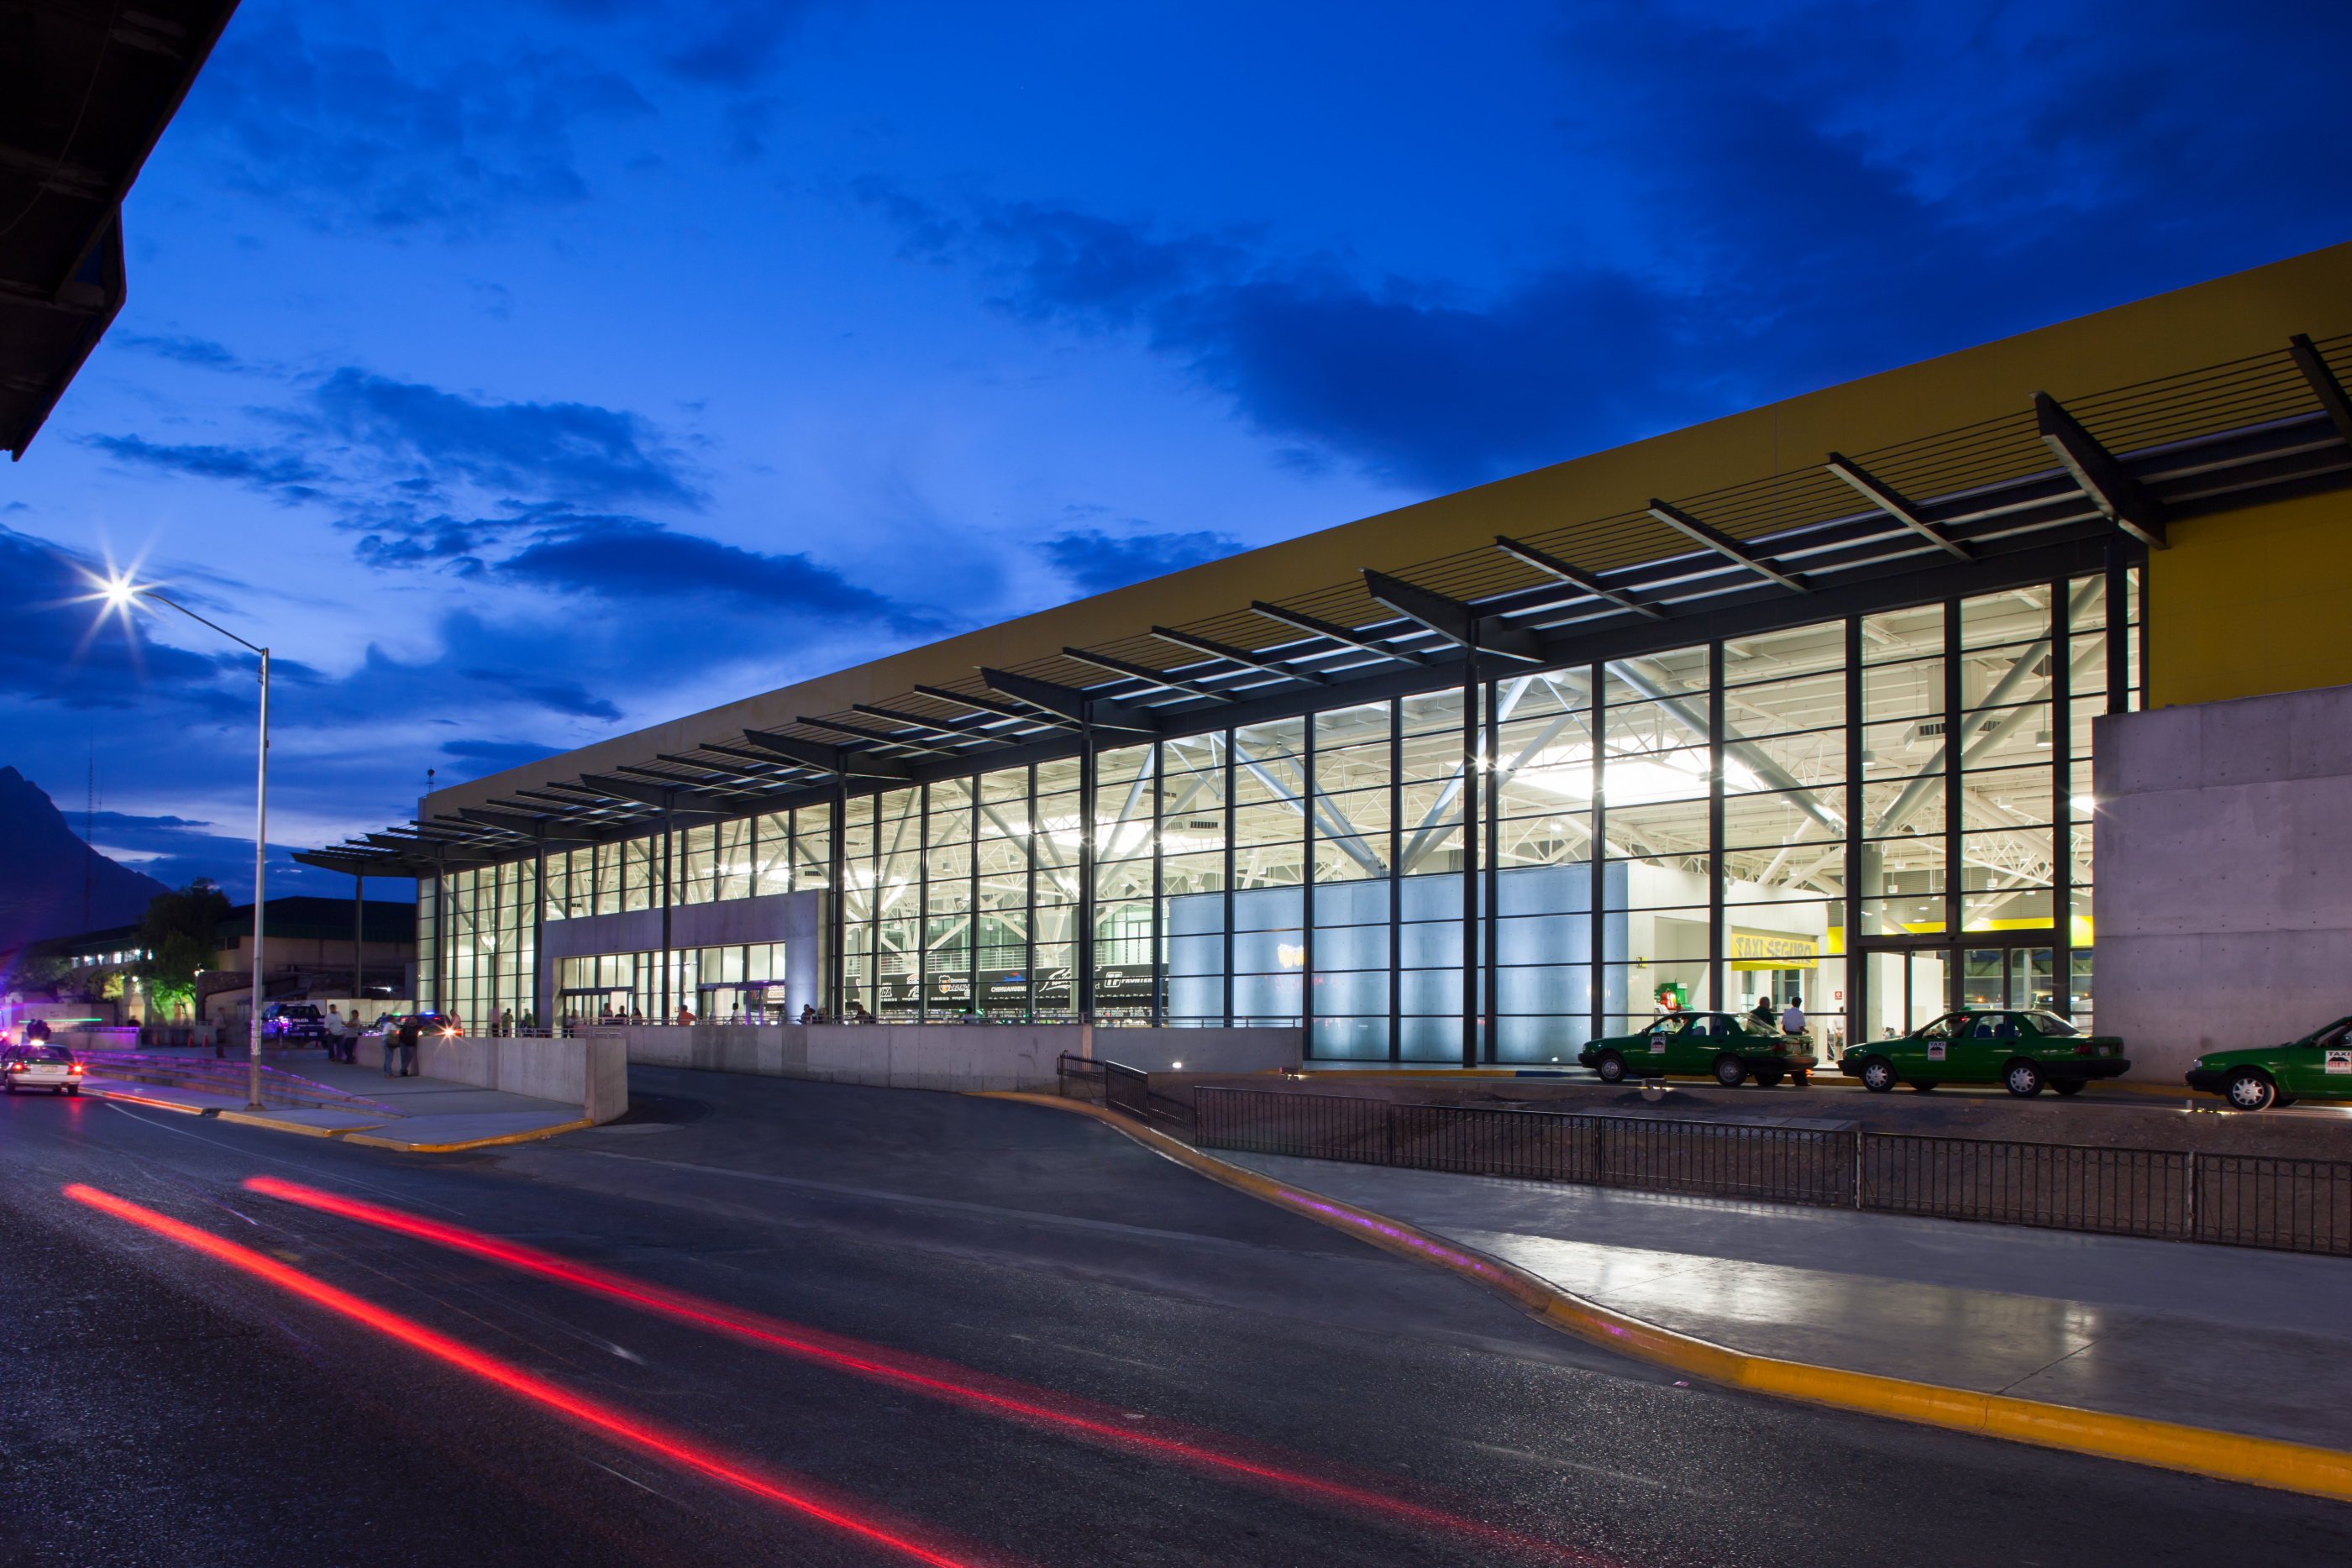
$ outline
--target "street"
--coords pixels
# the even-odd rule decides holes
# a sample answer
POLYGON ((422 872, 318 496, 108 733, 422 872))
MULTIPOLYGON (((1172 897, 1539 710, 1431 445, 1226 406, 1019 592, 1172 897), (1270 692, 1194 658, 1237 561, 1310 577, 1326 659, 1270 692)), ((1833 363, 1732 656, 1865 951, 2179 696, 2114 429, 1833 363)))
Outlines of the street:
POLYGON ((926 1559, 840 1521, 841 1513, 948 1562, 1047 1564, 1578 1563, 1598 1564, 2326 1563, 2352 1559, 2352 1507, 1693 1386, 1557 1334, 1468 1286, 1206 1182, 1083 1117, 998 1101, 637 1067, 630 1117, 596 1132, 461 1155, 404 1155, 95 1100, 13 1096, 0 1103, 0 1302, 13 1352, 0 1371, 0 1440, 10 1491, 0 1562, 17 1565, 891 1563, 926 1559), (412 1322, 839 1505, 831 1521, 599 1431, 249 1273, 64 1195, 78 1182, 261 1254, 412 1322), (243 1185, 262 1176, 514 1243, 891 1358, 929 1357, 978 1389, 1024 1388, 1047 1416, 1015 1419, 975 1398, 775 1346, 243 1185), (1168 1438, 1128 1442, 1049 1412, 1084 1409, 1168 1438))

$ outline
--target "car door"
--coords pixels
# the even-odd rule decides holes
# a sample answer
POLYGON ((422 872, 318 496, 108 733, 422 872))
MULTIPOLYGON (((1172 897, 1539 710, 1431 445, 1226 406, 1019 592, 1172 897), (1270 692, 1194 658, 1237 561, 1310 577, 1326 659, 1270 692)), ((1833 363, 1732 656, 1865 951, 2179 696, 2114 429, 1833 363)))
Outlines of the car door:
POLYGON ((2341 1019, 2280 1053, 2278 1069, 2273 1072, 2282 1092, 2291 1095, 2352 1096, 2352 1019, 2341 1019))
POLYGON ((1689 1030, 1695 1022, 1692 1015, 1677 1014, 1657 1019, 1648 1035, 1638 1041, 1635 1053, 1629 1055, 1628 1069, 1638 1076, 1654 1076, 1684 1070, 1672 1065, 1678 1058, 1677 1043, 1689 1030))
POLYGON ((1966 1014, 1948 1014, 1923 1027, 1912 1036, 1886 1043, 1888 1055, 1905 1080, 1940 1082, 1954 1071, 1955 1034, 1966 1024, 1966 1014))
POLYGON ((1676 1072, 1696 1075, 1712 1075, 1716 1059, 1727 1043, 1726 1035, 1731 1027, 1728 1016, 1717 1013, 1696 1015, 1688 1029, 1671 1044, 1671 1059, 1675 1064, 1671 1070, 1676 1072))
POLYGON ((1956 1064, 1949 1076, 1956 1082, 1997 1082, 2008 1061, 2021 1051, 2020 1030, 2014 1015, 2005 1012, 1985 1012, 1970 1014, 1963 1029, 1956 1031, 1951 1058, 1956 1064))

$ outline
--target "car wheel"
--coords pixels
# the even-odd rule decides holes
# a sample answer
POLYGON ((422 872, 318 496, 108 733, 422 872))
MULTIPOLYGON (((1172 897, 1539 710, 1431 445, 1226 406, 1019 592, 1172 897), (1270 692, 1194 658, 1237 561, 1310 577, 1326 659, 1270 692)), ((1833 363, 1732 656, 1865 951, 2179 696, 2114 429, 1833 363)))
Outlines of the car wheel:
POLYGON ((1622 1057, 1613 1051, 1602 1054, 1594 1070, 1602 1082, 1613 1084, 1622 1082, 1627 1075, 1627 1068, 1622 1057))
POLYGON ((1874 1057, 1866 1061, 1861 1073, 1862 1082, 1868 1092, 1882 1093, 1891 1092, 1896 1085, 1898 1079, 1893 1065, 1884 1058, 1874 1057))
POLYGON ((2030 1061, 2013 1061, 2004 1070, 2003 1083, 2009 1092, 2017 1097, 2032 1097, 2040 1093, 2047 1082, 2039 1066, 2030 1061))
POLYGON ((1759 1087, 1769 1090, 1777 1087, 1782 1080, 1783 1075, 1779 1071, 1759 1072, 1755 1075, 1756 1082, 1759 1087))
POLYGON ((2050 1081, 2050 1086, 2054 1092, 2062 1096, 2070 1096, 2079 1093, 2084 1086, 2084 1081, 2080 1080, 2065 1081, 2050 1081))
POLYGON ((2274 1084, 2265 1076, 2253 1069, 2242 1069, 2231 1075, 2224 1085, 2224 1095, 2233 1109, 2253 1113, 2270 1108, 2278 1098, 2274 1084))
POLYGON ((1717 1058, 1713 1070, 1716 1080, 1727 1089, 1738 1087, 1748 1076, 1748 1070, 1738 1058, 1727 1054, 1717 1058))
POLYGON ((69 1096, 78 1096, 80 1091, 79 1085, 74 1085, 67 1087, 66 1093, 69 1096))

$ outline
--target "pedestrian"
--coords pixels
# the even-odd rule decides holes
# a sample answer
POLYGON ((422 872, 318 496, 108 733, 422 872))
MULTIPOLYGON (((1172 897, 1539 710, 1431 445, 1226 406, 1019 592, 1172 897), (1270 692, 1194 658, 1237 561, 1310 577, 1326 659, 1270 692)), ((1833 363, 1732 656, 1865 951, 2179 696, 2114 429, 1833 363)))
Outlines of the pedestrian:
POLYGON ((501 1037, 511 1037, 513 1030, 513 1015, 510 1009, 501 1009, 495 1031, 501 1037))
POLYGON ((818 1009, 812 1003, 805 1003, 797 1021, 801 1026, 807 1026, 819 1021, 818 1009))
POLYGON ((1806 1019, 1802 1009, 1801 997, 1796 993, 1791 993, 1780 1019, 1780 1027, 1782 1032, 1792 1043, 1805 1040, 1807 1028, 1806 1019))
POLYGON ((387 1042, 384 1064, 384 1077, 400 1077, 416 1075, 415 1062, 420 1030, 416 1015, 404 1015, 387 1042))
POLYGON ((845 1021, 857 1024, 865 1024, 874 1022, 873 1017, 862 1002, 852 998, 848 1009, 849 1015, 845 1021))
POLYGON ((1749 1016, 1757 1022, 1768 1029, 1775 1027, 1776 1016, 1772 997, 1768 991, 1759 998, 1749 1016))

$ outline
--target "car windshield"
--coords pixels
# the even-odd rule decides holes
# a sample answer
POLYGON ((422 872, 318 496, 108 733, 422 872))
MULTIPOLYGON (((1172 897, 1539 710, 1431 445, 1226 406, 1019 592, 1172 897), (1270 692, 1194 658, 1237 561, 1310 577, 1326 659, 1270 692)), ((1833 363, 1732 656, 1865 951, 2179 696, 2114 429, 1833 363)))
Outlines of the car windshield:
POLYGON ((1751 1015, 1738 1015, 1736 1020, 1741 1031, 1747 1035, 1779 1039, 1780 1032, 1778 1028, 1765 1023, 1751 1015))
POLYGON ((2074 1036, 2080 1032, 2074 1024, 2053 1013, 2038 1011, 2026 1015, 2029 1021, 2037 1032, 2044 1036, 2074 1036))
POLYGON ((1690 1026, 1692 1019, 1686 1015, 1675 1014, 1659 1018, 1651 1027, 1651 1033, 1664 1035, 1676 1034, 1690 1026))
POLYGON ((1954 1014, 1946 1016, 1926 1026, 1918 1031, 1918 1038, 1928 1040, 1946 1040, 1951 1037, 1956 1026, 1963 1022, 1966 1015, 1954 1014))
POLYGON ((17 1048, 14 1054, 23 1061, 69 1063, 74 1060, 71 1049, 62 1046, 33 1043, 17 1048))

